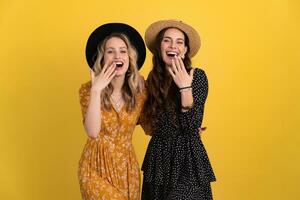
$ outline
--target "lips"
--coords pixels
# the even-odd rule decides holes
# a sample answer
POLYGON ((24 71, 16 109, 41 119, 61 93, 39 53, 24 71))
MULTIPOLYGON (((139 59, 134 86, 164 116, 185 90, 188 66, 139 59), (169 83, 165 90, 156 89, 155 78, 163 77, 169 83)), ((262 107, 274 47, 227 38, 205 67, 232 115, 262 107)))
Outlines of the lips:
POLYGON ((123 66, 125 64, 123 62, 119 61, 117 61, 116 63, 115 61, 116 67, 120 67, 119 68, 123 66))
POLYGON ((178 53, 173 51, 167 51, 166 53, 168 57, 174 57, 178 55, 178 53))

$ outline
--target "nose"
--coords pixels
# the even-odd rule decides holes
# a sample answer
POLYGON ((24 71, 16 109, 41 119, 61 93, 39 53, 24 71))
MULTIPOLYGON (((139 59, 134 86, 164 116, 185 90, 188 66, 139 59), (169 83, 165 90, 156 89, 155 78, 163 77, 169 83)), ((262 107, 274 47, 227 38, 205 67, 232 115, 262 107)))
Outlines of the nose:
POLYGON ((176 42, 172 41, 171 40, 170 46, 172 49, 176 48, 176 42))
POLYGON ((120 58, 120 52, 116 51, 115 50, 114 57, 116 59, 120 58))

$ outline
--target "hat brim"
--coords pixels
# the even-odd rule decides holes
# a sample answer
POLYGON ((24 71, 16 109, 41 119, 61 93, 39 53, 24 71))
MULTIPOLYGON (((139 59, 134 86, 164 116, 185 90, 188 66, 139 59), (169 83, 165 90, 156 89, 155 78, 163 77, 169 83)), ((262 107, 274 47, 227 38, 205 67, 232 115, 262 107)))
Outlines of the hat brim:
POLYGON ((154 44, 157 36, 160 31, 166 28, 176 28, 182 31, 186 34, 189 39, 189 45, 190 49, 189 56, 191 57, 195 56, 199 49, 201 45, 201 42, 200 37, 197 31, 192 27, 185 23, 181 21, 175 20, 163 20, 155 22, 148 27, 145 34, 145 41, 147 46, 149 50, 153 53, 155 48, 154 44))
POLYGON ((95 60, 97 56, 97 48, 99 44, 101 44, 106 37, 113 33, 122 33, 126 35, 136 50, 138 55, 137 62, 137 66, 139 70, 142 66, 145 60, 146 54, 146 48, 142 37, 138 32, 137 30, 130 26, 126 24, 122 23, 108 23, 103 25, 102 25, 95 29, 91 34, 88 39, 86 46, 86 59, 89 66, 92 69, 94 65, 95 60))

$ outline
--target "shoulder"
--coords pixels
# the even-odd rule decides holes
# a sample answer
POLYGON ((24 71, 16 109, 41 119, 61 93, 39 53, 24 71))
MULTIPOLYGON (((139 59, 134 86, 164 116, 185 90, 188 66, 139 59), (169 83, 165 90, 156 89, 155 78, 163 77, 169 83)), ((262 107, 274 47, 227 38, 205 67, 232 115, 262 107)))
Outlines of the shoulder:
POLYGON ((83 91, 87 91, 85 90, 89 91, 91 87, 91 81, 88 81, 88 82, 81 84, 79 91, 82 92, 83 91))
POLYGON ((198 83, 206 83, 207 81, 207 77, 205 71, 203 69, 195 67, 192 68, 194 69, 193 82, 200 84, 198 83))
POLYGON ((81 84, 79 91, 79 95, 82 97, 85 96, 89 96, 91 85, 91 81, 81 84))

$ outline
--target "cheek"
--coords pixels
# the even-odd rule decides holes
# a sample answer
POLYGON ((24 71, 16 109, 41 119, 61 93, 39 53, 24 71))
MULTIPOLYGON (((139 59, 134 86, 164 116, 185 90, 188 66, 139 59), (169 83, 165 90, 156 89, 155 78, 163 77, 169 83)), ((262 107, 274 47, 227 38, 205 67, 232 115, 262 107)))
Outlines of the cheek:
POLYGON ((161 45, 161 52, 162 52, 166 49, 167 45, 163 43, 161 45))
POLYGON ((106 63, 112 60, 112 56, 110 55, 105 54, 103 58, 104 62, 105 63, 106 63))
POLYGON ((128 63, 129 63, 129 57, 130 56, 126 55, 122 58, 128 63))
POLYGON ((185 55, 186 51, 186 49, 187 48, 183 47, 181 48, 180 49, 181 55, 185 55))

